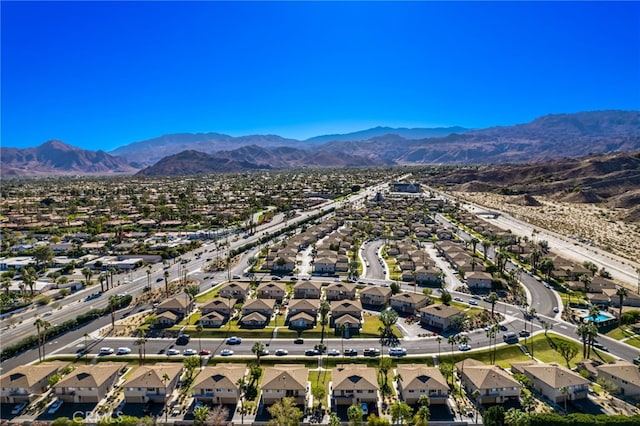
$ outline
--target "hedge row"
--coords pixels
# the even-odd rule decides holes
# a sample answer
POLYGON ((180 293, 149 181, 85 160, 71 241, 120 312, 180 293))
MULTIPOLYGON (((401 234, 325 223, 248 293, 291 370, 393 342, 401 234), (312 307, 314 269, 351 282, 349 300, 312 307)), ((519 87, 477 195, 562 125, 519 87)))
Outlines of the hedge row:
POLYGON ((577 413, 566 415, 562 415, 555 413, 546 413, 544 414, 536 414, 530 416, 530 426, 547 426, 551 425, 558 426, 582 426, 605 425, 628 426, 635 426, 640 425, 640 415, 630 417, 619 415, 614 416, 603 414, 594 415, 577 413))
MULTIPOLYGON (((102 309, 93 309, 87 312, 80 314, 76 318, 68 320, 58 325, 52 326, 46 330, 45 341, 63 334, 70 330, 86 324, 102 316, 110 313, 110 308, 106 307, 102 309)), ((17 343, 6 347, 0 353, 0 360, 3 361, 38 345, 38 339, 36 335, 30 335, 17 343)), ((132 302, 132 295, 126 295, 119 298, 115 308, 116 310, 127 306, 132 302)))

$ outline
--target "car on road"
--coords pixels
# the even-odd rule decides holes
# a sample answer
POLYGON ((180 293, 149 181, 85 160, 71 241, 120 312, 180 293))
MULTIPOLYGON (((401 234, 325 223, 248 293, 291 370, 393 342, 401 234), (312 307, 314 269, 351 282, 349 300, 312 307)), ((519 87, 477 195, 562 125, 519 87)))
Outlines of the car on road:
POLYGON ((318 351, 320 350, 313 348, 315 349, 309 349, 305 350, 305 355, 308 356, 314 356, 321 355, 321 351, 318 351))
POLYGON ((519 333, 520 337, 528 337, 530 336, 530 332, 526 330, 521 330, 519 333))
POLYGON ((241 279, 241 276, 239 275, 234 275, 233 274, 232 279, 236 280, 241 279))
POLYGON ((407 353, 406 349, 401 347, 395 347, 389 349, 389 355, 392 356, 405 356, 407 353))
POLYGON ((365 356, 369 356, 374 357, 379 356, 380 352, 380 350, 376 348, 366 348, 365 350, 364 348, 363 355, 365 356))
POLYGON ((190 336, 187 334, 183 334, 179 336, 176 341, 176 344, 180 345, 184 345, 188 344, 190 340, 190 336))
POLYGON ((294 344, 302 344, 304 343, 304 339, 300 338, 298 338, 294 340, 294 344))
POLYGON ((119 355, 124 355, 129 354, 131 353, 131 349, 127 347, 119 347, 117 350, 116 354, 119 355))
POLYGON ((464 302, 464 300, 460 297, 454 297, 454 299, 452 300, 460 302, 464 302))
POLYGON ((478 305, 478 302, 475 300, 469 300, 468 303, 470 305, 478 305))
POLYGON ((230 356, 234 354, 234 351, 230 349, 224 349, 219 353, 223 356, 230 356))
POLYGON ((460 344, 458 347, 459 350, 462 351, 467 351, 471 350, 471 346, 470 346, 467 344, 460 344))
POLYGON ((473 295, 472 298, 475 299, 479 300, 482 298, 478 295, 473 295))
POLYGON ((229 337, 226 341, 227 344, 232 345, 236 345, 241 343, 242 341, 241 337, 233 336, 231 337, 229 337))
POLYGON ((327 354, 330 356, 339 356, 340 354, 339 350, 335 349, 330 349, 327 354))
POLYGON ((156 280, 156 282, 162 282, 163 280, 163 278, 162 277, 158 277, 156 280))
POLYGON ((28 403, 25 401, 24 401, 20 403, 16 405, 15 405, 11 412, 12 415, 17 415, 21 414, 23 410, 27 407, 28 403))
POLYGON ((607 351, 609 351, 608 347, 607 347, 602 344, 598 342, 594 342, 593 345, 594 347, 603 351, 609 352, 607 351))
POLYGON ((201 351, 200 349, 199 355, 202 356, 207 356, 211 354, 211 351, 206 349, 202 349, 201 351))
POLYGON ((180 350, 173 348, 166 350, 166 354, 169 356, 179 355, 180 354, 180 350))
POLYGON ((559 313, 559 309, 558 307, 554 307, 553 310, 554 313, 559 313))
POLYGON ((344 355, 347 356, 357 356, 357 352, 358 353, 356 349, 349 348, 344 350, 344 355))
POLYGON ((190 356, 197 355, 198 352, 194 349, 186 349, 183 351, 183 355, 186 356, 190 356))
POLYGON ((266 348, 261 351, 260 356, 265 356, 269 355, 270 352, 268 348, 267 350, 266 348))
POLYGON ((284 349, 278 349, 275 351, 275 355, 278 356, 283 356, 288 355, 288 350, 284 349))
POLYGON ((49 413, 47 414, 55 414, 62 405, 63 403, 63 401, 58 399, 51 404, 47 412, 49 413))
POLYGON ((110 347, 101 347, 99 351, 99 355, 109 355, 114 353, 114 349, 110 347))

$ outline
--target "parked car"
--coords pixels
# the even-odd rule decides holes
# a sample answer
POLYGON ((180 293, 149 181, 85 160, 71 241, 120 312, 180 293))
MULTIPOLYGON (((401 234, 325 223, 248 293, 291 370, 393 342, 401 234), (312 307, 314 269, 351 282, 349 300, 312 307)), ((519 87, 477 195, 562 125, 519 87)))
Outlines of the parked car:
POLYGON ((344 350, 344 355, 349 356, 356 356, 358 352, 357 351, 356 349, 349 348, 344 350))
POLYGON ((180 345, 184 345, 188 344, 190 340, 190 336, 187 334, 183 334, 179 336, 176 341, 176 344, 180 345))
POLYGON ((49 413, 47 414, 55 414, 62 405, 63 403, 63 401, 58 399, 51 404, 47 412, 49 413))
POLYGON ((199 353, 200 356, 206 356, 211 354, 211 351, 206 349, 202 349, 199 353))
POLYGON ((180 350, 173 348, 167 350, 166 354, 169 356, 179 355, 180 354, 180 350))
POLYGON ((285 349, 278 349, 275 351, 275 355, 278 356, 283 356, 288 355, 288 351, 285 349))
POLYGON ((339 356, 340 354, 339 350, 335 349, 332 349, 328 351, 328 355, 331 356, 339 356))
POLYGON ((467 344, 460 344, 458 347, 459 350, 462 351, 467 351, 471 350, 471 346, 470 346, 467 344))
POLYGON ((593 345, 594 347, 603 351, 609 351, 608 347, 607 347, 602 344, 598 342, 594 342, 593 345))
POLYGON ((405 348, 397 347, 393 348, 390 348, 389 351, 389 355, 392 356, 403 356, 407 354, 407 352, 405 348))
POLYGON ((468 303, 470 305, 478 305, 478 302, 475 300, 469 300, 468 303))
POLYGON ((454 299, 452 300, 459 302, 464 302, 464 300, 460 297, 454 297, 454 299))
POLYGON ((370 356, 374 357, 379 355, 380 354, 380 350, 376 348, 366 348, 365 350, 364 348, 363 355, 366 356, 370 356))
POLYGON ((26 401, 16 404, 10 413, 13 415, 17 415, 21 414, 23 410, 27 407, 28 403, 26 401))
POLYGON ((302 344, 304 343, 304 339, 300 338, 298 338, 294 340, 294 344, 302 344))
POLYGON ((231 337, 229 337, 226 341, 227 344, 232 345, 240 344, 242 341, 241 337, 233 336, 231 337))
POLYGON ((553 310, 554 313, 559 313, 559 309, 558 307, 554 307, 553 310))
POLYGON ((99 351, 99 355, 109 355, 114 353, 114 349, 110 347, 101 347, 99 351))
POLYGON ((197 355, 198 352, 194 349, 186 349, 183 351, 183 355, 186 356, 190 356, 197 355))
POLYGON ((224 349, 219 353, 223 356, 230 356, 234 354, 234 351, 230 349, 224 349))
POLYGON ((319 350, 315 349, 308 349, 305 351, 305 355, 308 356, 312 356, 321 355, 321 353, 319 350))
POLYGON ((520 337, 528 337, 530 336, 530 332, 526 330, 521 330, 519 333, 520 337))
POLYGON ((368 405, 367 403, 361 403, 361 409, 363 413, 365 416, 369 414, 368 405))
POLYGON ((131 353, 131 349, 127 347, 119 347, 117 350, 117 355, 124 355, 129 354, 131 353))

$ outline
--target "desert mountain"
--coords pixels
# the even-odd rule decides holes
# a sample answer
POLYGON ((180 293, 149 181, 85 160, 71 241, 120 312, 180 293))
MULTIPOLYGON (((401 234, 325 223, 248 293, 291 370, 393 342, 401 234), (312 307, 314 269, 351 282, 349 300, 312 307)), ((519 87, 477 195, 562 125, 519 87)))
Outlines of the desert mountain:
POLYGON ((640 150, 634 152, 591 155, 580 158, 568 158, 522 164, 476 166, 460 166, 440 174, 428 183, 445 185, 452 190, 482 192, 495 192, 518 195, 513 199, 516 204, 535 205, 535 196, 544 195, 563 201, 575 203, 608 203, 611 208, 633 208, 640 205, 640 150))
POLYGON ((51 140, 39 146, 25 149, 9 148, 0 148, 1 162, 1 171, 3 176, 32 176, 88 174, 102 175, 119 174, 133 174, 136 169, 127 163, 124 159, 112 156, 103 151, 90 151, 71 146, 56 140, 51 140))
POLYGON ((313 167, 314 168, 339 167, 368 167, 384 165, 383 163, 355 156, 325 151, 313 152, 287 147, 268 148, 252 145, 229 151, 219 151, 214 154, 210 154, 189 150, 167 157, 155 164, 140 171, 138 175, 148 176, 181 175, 234 172, 260 169, 313 167))
POLYGON ((617 151, 630 151, 640 149, 640 111, 595 111, 572 114, 558 114, 545 116, 528 123, 505 127, 494 127, 466 132, 462 134, 452 134, 444 137, 415 140, 409 140, 396 135, 389 135, 359 142, 335 142, 317 147, 321 149, 333 149, 360 156, 372 155, 401 164, 435 164, 448 163, 461 164, 516 163, 566 157, 576 157, 594 153, 605 153, 617 151))
POLYGON ((420 139, 446 136, 453 133, 462 133, 469 130, 462 127, 454 126, 456 127, 422 128, 403 128, 377 127, 361 131, 344 134, 336 134, 316 136, 305 140, 305 142, 312 142, 316 143, 333 142, 363 141, 378 137, 389 135, 396 135, 406 139, 420 139))

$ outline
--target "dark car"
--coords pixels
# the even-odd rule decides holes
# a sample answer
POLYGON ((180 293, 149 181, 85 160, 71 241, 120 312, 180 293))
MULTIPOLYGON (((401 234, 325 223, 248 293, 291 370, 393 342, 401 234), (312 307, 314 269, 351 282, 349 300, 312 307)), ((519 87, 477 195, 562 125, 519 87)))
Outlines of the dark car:
POLYGON ((368 349, 364 349, 363 354, 365 356, 369 356, 374 357, 379 356, 380 352, 380 350, 376 348, 366 348, 368 349))
POLYGON ((176 343, 178 345, 184 345, 188 344, 190 340, 190 336, 185 334, 183 334, 177 338, 176 343))
POLYGON ((357 355, 357 351, 358 350, 349 348, 344 350, 344 355, 349 356, 355 356, 357 355))
POLYGON ((302 344, 304 343, 304 339, 300 338, 298 338, 294 340, 294 344, 302 344))
POLYGON ((308 349, 305 351, 305 355, 308 356, 313 356, 320 355, 321 353, 319 350, 315 349, 308 349))

